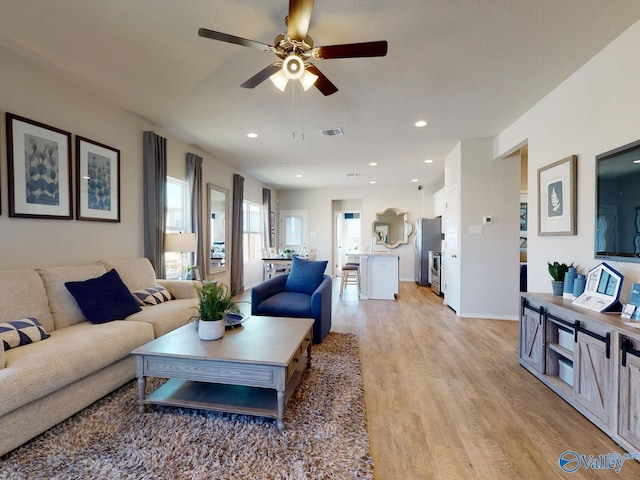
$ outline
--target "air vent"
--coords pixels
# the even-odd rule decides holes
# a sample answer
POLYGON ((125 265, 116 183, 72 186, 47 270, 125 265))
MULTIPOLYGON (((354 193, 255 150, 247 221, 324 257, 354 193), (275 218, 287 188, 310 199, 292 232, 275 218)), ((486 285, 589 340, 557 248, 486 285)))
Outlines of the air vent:
POLYGON ((343 133, 342 129, 338 127, 338 128, 327 129, 321 130, 322 137, 323 136, 339 136, 343 134, 343 133))
POLYGON ((359 177, 360 175, 360 173, 347 173, 344 175, 348 178, 352 178, 359 177))

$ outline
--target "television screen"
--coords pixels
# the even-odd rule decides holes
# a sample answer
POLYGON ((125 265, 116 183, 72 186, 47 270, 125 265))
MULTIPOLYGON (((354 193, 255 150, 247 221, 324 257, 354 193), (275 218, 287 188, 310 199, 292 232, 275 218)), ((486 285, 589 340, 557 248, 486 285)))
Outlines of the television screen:
POLYGON ((597 207, 595 241, 595 258, 634 262, 640 262, 640 141, 635 142, 596 156, 596 197, 597 207))

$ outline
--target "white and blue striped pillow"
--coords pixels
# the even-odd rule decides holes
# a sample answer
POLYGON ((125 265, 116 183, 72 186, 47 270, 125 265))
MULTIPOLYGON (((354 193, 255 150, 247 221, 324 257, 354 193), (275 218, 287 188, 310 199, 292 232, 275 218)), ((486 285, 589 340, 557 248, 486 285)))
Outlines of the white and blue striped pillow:
POLYGON ((49 338, 50 334, 46 333, 39 321, 34 317, 28 317, 18 320, 0 323, 0 340, 2 340, 4 350, 8 350, 20 346, 40 341, 49 338))
POLYGON ((174 298, 170 292, 164 287, 160 285, 156 285, 149 288, 139 290, 132 292, 139 304, 139 305, 144 306, 157 305, 166 301, 172 300, 174 298))

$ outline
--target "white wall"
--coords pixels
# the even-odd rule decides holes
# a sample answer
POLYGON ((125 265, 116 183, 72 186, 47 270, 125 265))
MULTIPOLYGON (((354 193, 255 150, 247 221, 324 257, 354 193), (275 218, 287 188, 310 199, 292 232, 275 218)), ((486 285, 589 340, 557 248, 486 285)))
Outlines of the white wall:
MULTIPOLYGON (((640 100, 638 51, 640 47, 640 21, 619 37, 519 119, 494 139, 494 158, 510 153, 518 144, 529 143, 528 187, 529 197, 528 278, 529 291, 551 292, 550 279, 546 262, 555 260, 578 264, 580 271, 585 271, 599 264, 600 260, 594 259, 595 200, 595 155, 639 139, 640 135, 640 100), (538 197, 537 169, 573 154, 577 155, 578 234, 574 236, 537 236, 538 197)), ((631 263, 609 262, 626 277, 621 300, 626 301, 631 283, 640 281, 640 265, 631 263)))
POLYGON ((458 315, 468 317, 514 318, 518 317, 519 267, 520 154, 504 159, 493 160, 492 149, 492 139, 475 139, 461 142, 462 160, 460 198, 461 210, 459 239, 460 237, 460 307, 458 315), (487 216, 492 217, 493 223, 484 225, 482 219, 487 216), (481 234, 470 234, 472 227, 481 229, 481 234))
MULTIPOLYGON (((232 190, 232 174, 239 173, 221 161, 167 133, 157 126, 103 100, 61 77, 5 49, 0 48, 0 143, 0 184, 2 208, 0 218, 0 269, 6 269, 26 267, 79 264, 103 258, 143 256, 142 134, 146 130, 152 130, 167 138, 168 160, 168 175, 185 179, 185 159, 187 151, 203 156, 203 183, 210 182, 232 190), (61 220, 9 218, 5 116, 3 112, 10 112, 111 146, 121 151, 121 223, 113 223, 61 220)), ((262 184, 244 175, 245 179, 245 198, 262 204, 262 184)), ((228 272, 219 276, 220 281, 229 282, 228 272)), ((72 169, 75 173, 75 154, 72 147, 72 169)))
MULTIPOLYGON (((309 248, 317 248, 319 260, 332 260, 333 225, 332 200, 362 199, 362 237, 365 249, 369 248, 372 226, 376 214, 388 208, 396 208, 402 211, 407 211, 409 219, 412 223, 419 217, 432 217, 433 207, 433 195, 437 189, 432 186, 424 186, 423 190, 418 190, 418 184, 411 184, 404 188, 386 188, 382 190, 375 186, 356 188, 331 188, 296 190, 279 190, 277 194, 278 202, 274 204, 280 210, 307 210, 309 214, 309 248)), ((408 245, 402 245, 392 251, 400 255, 400 280, 415 281, 414 265, 413 234, 408 245)))

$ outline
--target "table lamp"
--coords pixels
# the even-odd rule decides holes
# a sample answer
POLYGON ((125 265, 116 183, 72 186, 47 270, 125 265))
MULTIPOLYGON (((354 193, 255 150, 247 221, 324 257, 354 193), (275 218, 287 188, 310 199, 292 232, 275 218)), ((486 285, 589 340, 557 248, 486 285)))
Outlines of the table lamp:
POLYGON ((196 252, 196 238, 195 233, 181 233, 165 234, 165 252, 177 252, 181 253, 181 258, 182 266, 181 264, 182 279, 186 279, 186 268, 185 253, 196 252))

